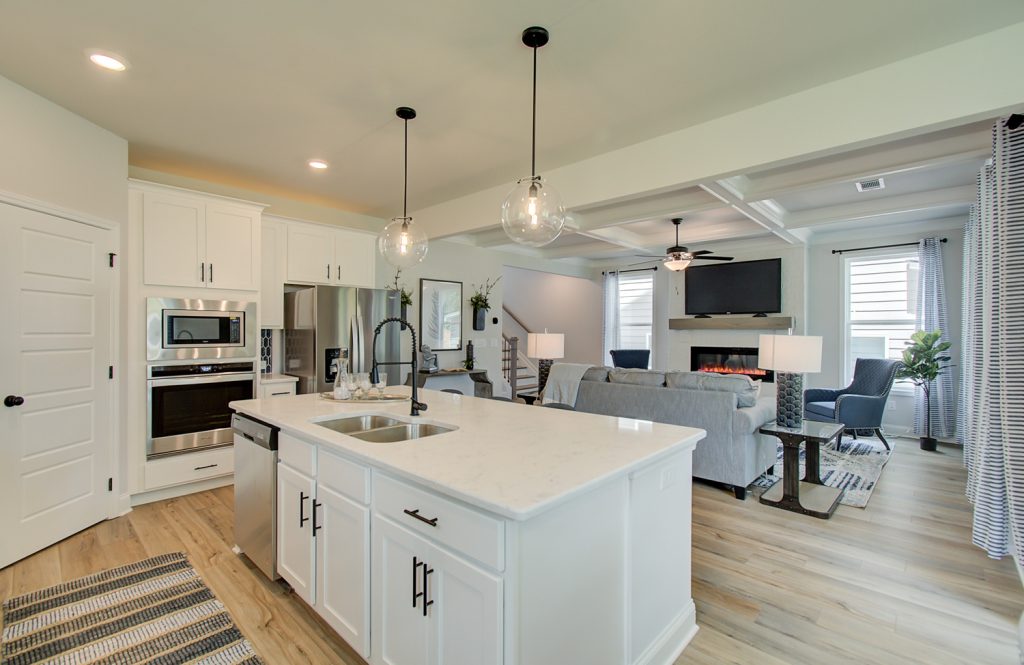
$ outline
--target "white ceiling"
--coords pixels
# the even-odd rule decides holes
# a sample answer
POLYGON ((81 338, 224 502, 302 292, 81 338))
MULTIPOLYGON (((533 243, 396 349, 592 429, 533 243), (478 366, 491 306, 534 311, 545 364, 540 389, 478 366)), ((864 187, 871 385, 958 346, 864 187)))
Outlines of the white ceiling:
MULTIPOLYGON (((386 217, 396 215, 401 205, 401 122, 392 115, 396 105, 413 105, 421 116, 410 123, 410 209, 423 207, 524 176, 529 168, 530 52, 518 41, 522 28, 538 23, 551 29, 552 43, 540 51, 538 165, 540 172, 1023 20, 1024 4, 1017 0, 863 0, 859 2, 672 0, 625 2, 606 0, 488 2, 454 0, 360 3, 323 0, 234 0, 169 2, 158 0, 0 0, 0 73, 129 140, 131 162, 138 166, 300 198, 386 217), (102 48, 125 56, 132 66, 123 75, 97 70, 83 56, 86 48, 102 48), (326 158, 333 165, 326 173, 312 173, 305 164, 310 157, 326 158)), ((770 226, 706 205, 680 206, 695 237, 716 238, 730 228, 737 234, 768 233, 770 226)), ((603 232, 625 245, 664 245, 671 234, 639 225, 647 220, 631 211, 623 218, 640 223, 603 232)), ((796 224, 816 223, 806 213, 835 198, 806 187, 792 213, 796 224)), ((600 232, 586 242, 567 239, 546 251, 551 254, 603 243, 600 232)))

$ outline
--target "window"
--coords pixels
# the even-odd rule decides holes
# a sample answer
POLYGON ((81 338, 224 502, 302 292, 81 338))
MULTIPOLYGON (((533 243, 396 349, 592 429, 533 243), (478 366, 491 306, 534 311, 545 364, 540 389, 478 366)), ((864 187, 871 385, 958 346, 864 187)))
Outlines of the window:
POLYGON ((849 258, 845 261, 846 306, 846 346, 845 371, 847 380, 852 378, 856 358, 884 358, 899 359, 916 326, 915 322, 918 273, 917 252, 901 252, 890 254, 849 258))
POLYGON ((652 349, 653 317, 653 291, 654 277, 652 272, 646 271, 640 273, 619 274, 618 279, 618 307, 619 313, 618 348, 627 349, 652 349))

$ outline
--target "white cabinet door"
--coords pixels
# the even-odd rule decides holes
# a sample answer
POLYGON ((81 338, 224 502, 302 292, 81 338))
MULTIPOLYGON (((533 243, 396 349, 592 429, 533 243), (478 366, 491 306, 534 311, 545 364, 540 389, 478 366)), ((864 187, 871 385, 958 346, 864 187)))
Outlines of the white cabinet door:
POLYGON ((285 271, 287 232, 285 224, 275 220, 263 219, 261 227, 261 278, 260 301, 260 328, 283 328, 283 287, 285 280, 285 271))
POLYGON ((334 263, 334 232, 330 229, 317 226, 294 223, 288 225, 287 256, 287 282, 335 283, 331 276, 335 274, 334 263))
POLYGON ((335 283, 342 285, 373 288, 375 283, 376 236, 369 234, 340 230, 335 232, 334 241, 334 248, 335 264, 332 274, 335 283))
POLYGON ((333 491, 322 484, 317 484, 318 528, 316 539, 316 555, 317 611, 338 634, 364 658, 369 656, 369 607, 370 596, 369 573, 369 509, 333 491))
POLYGON ((220 204, 206 204, 205 227, 205 238, 207 273, 207 287, 236 290, 256 290, 258 286, 258 265, 257 261, 260 229, 260 214, 249 209, 220 204))
POLYGON ((206 272, 205 261, 205 205, 200 201, 171 194, 144 192, 143 200, 144 283, 151 285, 201 287, 205 285, 206 272))
POLYGON ((429 598, 438 600, 430 609, 434 626, 432 637, 436 641, 432 648, 435 665, 500 665, 503 661, 503 605, 502 580, 451 554, 435 548, 427 563, 436 571, 430 576, 429 598))
POLYGON ((372 636, 375 661, 387 665, 431 665, 431 607, 424 608, 424 581, 426 578, 428 594, 434 571, 426 565, 433 548, 422 538, 395 525, 385 518, 375 516, 373 534, 373 627, 372 636))
POLYGON ((312 516, 315 486, 312 479, 279 462, 278 467, 277 524, 278 528, 278 572, 293 588, 296 594, 310 606, 315 603, 314 570, 315 551, 312 533, 312 516))

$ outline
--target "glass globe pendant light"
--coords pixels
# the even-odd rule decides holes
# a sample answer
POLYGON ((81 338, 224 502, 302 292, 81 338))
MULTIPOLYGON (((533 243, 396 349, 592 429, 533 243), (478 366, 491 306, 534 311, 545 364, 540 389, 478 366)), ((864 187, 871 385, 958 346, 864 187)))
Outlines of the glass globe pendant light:
POLYGON ((401 217, 394 218, 378 235, 378 251, 389 264, 399 268, 408 268, 422 261, 428 252, 428 243, 426 234, 413 224, 413 220, 407 213, 408 167, 408 121, 416 117, 416 111, 409 107, 398 107, 395 114, 405 122, 404 145, 403 213, 401 217))
POLYGON ((514 242, 533 247, 539 247, 549 244, 559 236, 565 224, 565 211, 559 194, 536 173, 536 125, 537 49, 548 43, 550 34, 544 27, 533 26, 523 31, 522 40, 525 45, 533 49, 533 99, 531 165, 531 177, 520 179, 506 198, 501 209, 501 221, 505 232, 514 242))

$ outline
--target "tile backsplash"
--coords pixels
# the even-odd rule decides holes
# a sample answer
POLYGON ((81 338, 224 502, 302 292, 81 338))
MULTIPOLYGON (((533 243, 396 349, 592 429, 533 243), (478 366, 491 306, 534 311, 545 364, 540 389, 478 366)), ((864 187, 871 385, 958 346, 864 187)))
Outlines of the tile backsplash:
POLYGON ((272 330, 264 328, 261 332, 260 354, 261 362, 261 371, 265 373, 270 373, 272 369, 272 361, 273 349, 272 330))

